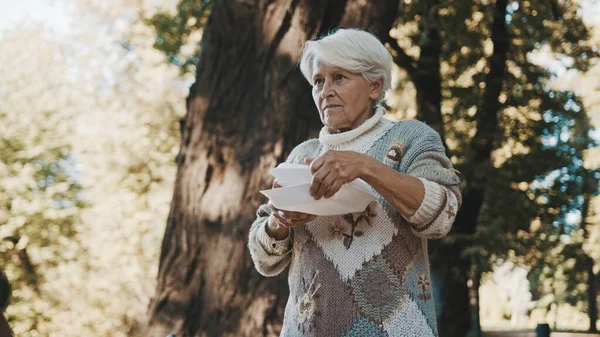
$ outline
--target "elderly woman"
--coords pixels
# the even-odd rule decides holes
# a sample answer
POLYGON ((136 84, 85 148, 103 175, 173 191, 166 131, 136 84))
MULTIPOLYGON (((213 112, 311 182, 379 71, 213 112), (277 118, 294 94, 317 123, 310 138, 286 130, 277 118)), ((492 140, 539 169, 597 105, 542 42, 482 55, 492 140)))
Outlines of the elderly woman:
POLYGON ((318 216, 276 209, 272 204, 260 206, 250 232, 249 249, 257 270, 265 276, 277 275, 289 265, 290 294, 285 311, 281 336, 348 336, 365 337, 389 336, 416 337, 437 336, 436 318, 431 286, 427 248, 427 239, 441 238, 448 233, 461 203, 460 180, 447 157, 439 134, 422 122, 410 120, 395 123, 384 118, 385 109, 379 104, 391 83, 392 57, 376 37, 364 31, 352 29, 341 29, 321 39, 307 42, 300 64, 301 71, 312 86, 312 95, 324 126, 318 138, 309 140, 297 146, 290 155, 286 162, 308 164, 313 175, 310 194, 316 199, 332 197, 344 185, 358 178, 368 183, 377 199, 362 212, 333 216, 318 216))

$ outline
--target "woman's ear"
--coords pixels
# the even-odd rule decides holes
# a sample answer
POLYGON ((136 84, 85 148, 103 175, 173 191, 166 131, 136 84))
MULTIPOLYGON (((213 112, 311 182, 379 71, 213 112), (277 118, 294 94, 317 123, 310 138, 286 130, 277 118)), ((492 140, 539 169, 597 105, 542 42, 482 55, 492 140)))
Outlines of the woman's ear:
POLYGON ((369 97, 374 100, 376 100, 380 97, 382 92, 383 92, 383 79, 379 79, 375 81, 374 81, 370 84, 371 88, 371 91, 369 97))

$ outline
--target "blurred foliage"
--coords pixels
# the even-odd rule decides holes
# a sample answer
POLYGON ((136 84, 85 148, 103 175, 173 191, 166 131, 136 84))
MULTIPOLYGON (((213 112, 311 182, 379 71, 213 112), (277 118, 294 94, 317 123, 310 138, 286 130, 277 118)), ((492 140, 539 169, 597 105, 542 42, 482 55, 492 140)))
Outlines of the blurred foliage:
POLYGON ((529 311, 535 307, 535 303, 532 299, 529 282, 527 278, 528 268, 517 266, 510 262, 505 262, 495 267, 493 272, 484 274, 482 285, 480 288, 481 300, 481 306, 480 313, 483 321, 482 325, 494 328, 505 328, 509 326, 513 328, 535 327, 535 322, 529 322, 529 311))
MULTIPOLYGON (((597 60, 592 68, 581 78, 574 76, 569 76, 567 83, 575 85, 584 96, 584 101, 586 105, 592 112, 590 115, 592 126, 596 127, 596 130, 600 129, 600 61, 597 60)), ((594 273, 600 273, 600 197, 595 197, 590 200, 588 214, 582 214, 583 220, 587 225, 587 237, 584 238, 583 247, 584 251, 595 260, 594 273)), ((587 151, 586 161, 587 165, 591 170, 600 167, 600 147, 596 147, 587 151)), ((597 25, 593 27, 593 44, 597 49, 600 48, 600 19, 597 25)), ((600 132, 594 134, 598 139, 600 132)))
MULTIPOLYGON (((502 79, 502 90, 499 96, 501 108, 497 117, 498 125, 493 137, 492 167, 474 167, 470 145, 478 127, 477 114, 489 114, 484 99, 491 59, 494 48, 491 30, 496 2, 482 1, 447 1, 434 8, 423 1, 404 1, 398 25, 391 33, 408 56, 417 61, 428 40, 427 32, 433 28, 441 34, 442 113, 449 152, 456 167, 462 172, 473 172, 472 177, 466 176, 464 192, 468 194, 477 178, 485 176, 486 194, 475 233, 454 233, 441 241, 446 245, 462 243, 464 256, 477 263, 484 272, 492 269, 496 262, 508 260, 527 268, 533 300, 553 298, 547 303, 538 302, 548 312, 550 302, 577 304, 577 310, 585 310, 587 282, 581 247, 584 241, 581 221, 577 221, 587 191, 583 177, 587 175, 593 193, 597 193, 599 174, 597 168, 587 170, 583 164, 584 153, 598 144, 587 134, 594 131, 589 122, 597 114, 597 91, 588 89, 599 79, 592 77, 598 57, 598 43, 588 33, 589 26, 583 23, 580 14, 579 2, 555 1, 509 1, 504 22, 508 35, 507 71, 502 79)), ((410 85, 400 82, 398 91, 389 95, 404 106, 395 112, 397 119, 415 116, 413 103, 415 98, 410 85)), ((410 76, 403 76, 403 81, 411 81, 410 76)))
POLYGON ((152 9, 156 2, 124 2, 88 3, 81 0, 74 9, 74 24, 79 28, 65 35, 53 34, 45 27, 20 28, 2 32, 0 39, 0 264, 12 284, 13 296, 6 315, 17 336, 138 336, 146 318, 147 306, 154 291, 161 241, 168 213, 176 171, 175 158, 178 149, 179 121, 185 111, 185 97, 192 79, 181 77, 177 67, 165 63, 163 54, 153 48, 154 34, 138 15, 139 11, 152 9))
MULTIPOLYGON (((57 286, 68 287, 70 280, 62 278, 63 283, 59 285, 54 282, 56 274, 66 271, 64 267, 81 258, 82 248, 79 243, 81 211, 85 206, 82 196, 82 187, 78 180, 78 174, 70 135, 73 131, 72 121, 75 111, 69 107, 75 98, 70 96, 66 77, 70 71, 68 65, 57 61, 64 55, 63 51, 50 41, 35 39, 40 32, 36 28, 7 34, 0 46, 0 263, 13 287, 12 300, 8 312, 8 319, 13 320, 18 317, 19 324, 15 326, 17 335, 33 330, 49 321, 51 316, 62 309, 60 292, 54 291, 57 286), (28 60, 24 68, 23 60, 28 60), (13 48, 18 42, 19 48, 13 48)), ((35 332, 30 336, 43 335, 35 332)))
MULTIPOLYGON (((556 94, 578 94, 577 104, 565 103, 564 110, 574 109, 578 113, 587 111, 587 118, 552 116, 552 121, 557 120, 561 126, 557 137, 546 137, 545 145, 561 149, 568 164, 551 172, 529 184, 529 192, 534 193, 535 200, 542 205, 537 217, 529 223, 529 231, 523 229, 516 234, 521 243, 509 248, 509 258, 528 268, 529 272, 527 276, 530 290, 536 305, 531 311, 527 323, 517 327, 532 327, 538 322, 548 322, 560 329, 572 328, 587 329, 589 325, 587 313, 589 303, 587 290, 590 282, 595 282, 597 289, 600 284, 598 273, 600 269, 600 243, 594 234, 599 226, 596 218, 598 198, 593 196, 598 193, 598 170, 600 159, 597 143, 600 112, 598 100, 600 77, 598 58, 591 58, 587 68, 579 69, 574 66, 573 60, 563 54, 555 55, 543 47, 529 57, 551 73, 545 84, 546 89, 556 94), (586 268, 587 255, 595 258, 595 279, 589 281, 586 268), (591 198, 588 214, 585 214, 587 198, 591 198)), ((592 52, 596 53, 600 44, 599 26, 590 26, 592 34, 586 44, 592 52)), ((493 296, 489 291, 484 283, 481 289, 482 296, 493 296)), ((490 316, 483 316, 489 324, 497 326, 503 322, 490 323, 490 316)), ((584 51, 581 56, 588 59, 584 51)))
POLYGON ((154 47, 165 54, 168 62, 180 67, 182 73, 194 72, 195 67, 198 62, 198 57, 200 53, 200 40, 202 28, 210 15, 214 2, 210 0, 179 0, 175 8, 171 9, 165 6, 159 11, 150 16, 146 13, 142 14, 148 18, 144 21, 155 29, 156 36, 154 47))
POLYGON ((568 283, 564 268, 557 270, 552 279, 546 279, 544 282, 548 292, 544 298, 535 300, 531 291, 531 285, 528 279, 529 267, 518 266, 511 262, 498 261, 492 272, 484 273, 480 290, 481 302, 481 308, 480 312, 483 326, 487 329, 494 330, 520 330, 535 329, 536 325, 543 322, 549 323, 553 331, 562 330, 585 330, 589 325, 589 319, 581 303, 574 304, 564 301, 566 293, 560 293, 565 290, 568 283))
MULTIPOLYGON (((598 28, 583 24, 580 1, 509 1, 503 23, 507 33, 508 50, 504 77, 490 80, 488 76, 494 48, 492 31, 496 2, 487 0, 431 2, 401 0, 396 26, 390 33, 407 57, 395 70, 394 90, 386 95, 390 111, 389 119, 418 118, 415 83, 429 65, 419 63, 422 51, 432 46, 431 30, 440 33, 440 66, 442 94, 441 107, 446 139, 452 161, 461 172, 466 172, 464 192, 468 193, 480 181, 485 181, 485 197, 475 233, 454 233, 441 241, 446 245, 461 243, 463 257, 477 263, 486 276, 499 261, 508 261, 527 273, 521 273, 520 294, 525 292, 536 305, 518 313, 518 317, 541 312, 548 313, 552 303, 563 303, 579 312, 585 309, 587 282, 582 246, 591 247, 588 241, 600 236, 591 228, 591 235, 584 235, 585 223, 577 220, 584 205, 584 195, 597 193, 599 173, 597 168, 584 168, 584 155, 597 145, 595 139, 588 136, 594 131, 589 119, 594 120, 598 103, 597 90, 590 89, 592 83, 600 83, 593 75, 598 56, 597 42, 588 33, 598 28), (490 136, 493 143, 492 166, 474 167, 471 140, 480 126, 477 117, 482 114, 496 114, 494 107, 484 100, 486 87, 495 81, 501 81, 501 91, 498 98, 501 105, 496 117, 498 125, 490 136), (565 81, 566 75, 575 81, 565 81)), ((181 37, 165 42, 167 27, 154 23, 160 42, 173 48, 158 47, 170 58, 186 39, 181 37)), ((186 34, 180 26, 188 11, 182 10, 170 15, 172 31, 186 34)), ((512 309, 503 311, 512 323, 518 325, 513 316, 512 309)), ((523 304, 518 301, 508 306, 518 307, 523 304)), ((512 299, 493 299, 509 303, 512 299)), ((581 330, 587 326, 577 325, 581 330)))
MULTIPOLYGON (((78 29, 61 39, 49 35, 43 26, 9 31, 0 36, 0 263, 12 284, 14 297, 6 313, 18 336, 136 336, 146 317, 146 309, 154 290, 160 245, 176 172, 174 161, 179 142, 178 121, 185 112, 185 97, 192 78, 179 75, 192 73, 198 58, 202 28, 211 11, 213 1, 181 0, 176 4, 146 1, 96 2, 79 0, 74 15, 78 29)), ((589 214, 578 214, 584 203, 584 175, 592 177, 590 193, 597 193, 597 168, 583 166, 584 152, 588 162, 600 162, 594 141, 586 137, 600 123, 600 67, 597 63, 600 26, 589 27, 595 35, 590 37, 577 12, 579 2, 511 1, 505 23, 510 35, 507 73, 503 81, 499 130, 495 136, 492 169, 475 168, 476 174, 487 175, 488 191, 476 234, 448 236, 446 242, 466 241, 470 246, 462 253, 482 265, 481 310, 483 325, 523 327, 545 320, 564 328, 587 329, 585 292, 587 281, 581 261, 583 250, 596 260, 595 273, 600 271, 600 200, 592 198, 589 214)), ((490 28, 494 3, 486 0, 464 1, 453 0, 436 7, 424 1, 403 1, 397 26, 391 33, 408 55, 417 61, 432 24, 441 32, 442 110, 450 156, 459 170, 466 171, 471 150, 469 142, 477 127, 474 117, 480 108, 492 47, 490 28)), ((416 118, 415 86, 404 68, 395 68, 395 90, 387 95, 392 119, 416 118)))

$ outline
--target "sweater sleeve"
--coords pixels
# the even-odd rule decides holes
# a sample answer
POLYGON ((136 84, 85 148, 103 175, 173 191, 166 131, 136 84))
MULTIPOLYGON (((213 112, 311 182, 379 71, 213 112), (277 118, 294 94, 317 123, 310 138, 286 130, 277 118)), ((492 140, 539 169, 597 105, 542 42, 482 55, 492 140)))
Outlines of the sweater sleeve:
MULTIPOLYGON (((265 227, 271 213, 271 209, 265 203, 258 208, 257 217, 250 229, 248 247, 253 261, 258 272, 265 276, 273 276, 282 272, 291 261, 293 241, 291 234, 284 240, 277 240, 269 236, 266 232, 265 227)), ((309 153, 318 152, 318 140, 309 140, 295 147, 287 158, 286 162, 291 163, 302 163, 309 153)))
POLYGON ((444 186, 426 179, 419 178, 423 184, 425 189, 425 195, 421 204, 415 213, 410 217, 406 219, 415 235, 432 239, 444 237, 449 232, 455 219, 458 203, 456 194, 444 186))
POLYGON ((260 206, 257 212, 257 217, 251 227, 249 237, 249 241, 248 245, 252 259, 258 272, 265 276, 273 276, 282 272, 289 263, 291 258, 291 241, 290 236, 283 240, 277 240, 271 237, 267 234, 265 229, 268 219, 271 214, 271 210, 266 204, 260 206))
POLYGON ((404 157, 403 164, 406 174, 417 177, 424 184, 425 194, 419 207, 414 214, 406 219, 415 235, 431 239, 441 238, 450 231, 462 202, 461 183, 456 171, 446 154, 439 134, 427 125, 419 122, 421 131, 412 143, 404 157))

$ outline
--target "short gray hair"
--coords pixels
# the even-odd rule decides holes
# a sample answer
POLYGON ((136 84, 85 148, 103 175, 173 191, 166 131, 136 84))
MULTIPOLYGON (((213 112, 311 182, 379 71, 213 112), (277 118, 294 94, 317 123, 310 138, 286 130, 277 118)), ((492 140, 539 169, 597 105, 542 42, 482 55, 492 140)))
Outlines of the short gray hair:
POLYGON ((314 70, 314 62, 317 57, 319 61, 331 66, 335 66, 354 73, 360 73, 370 83, 383 78, 383 92, 376 102, 378 103, 382 100, 387 90, 391 88, 391 79, 392 75, 393 59, 390 53, 377 37, 370 33, 360 29, 338 29, 332 33, 319 39, 306 42, 300 63, 300 69, 303 75, 312 86, 312 78, 314 70))

